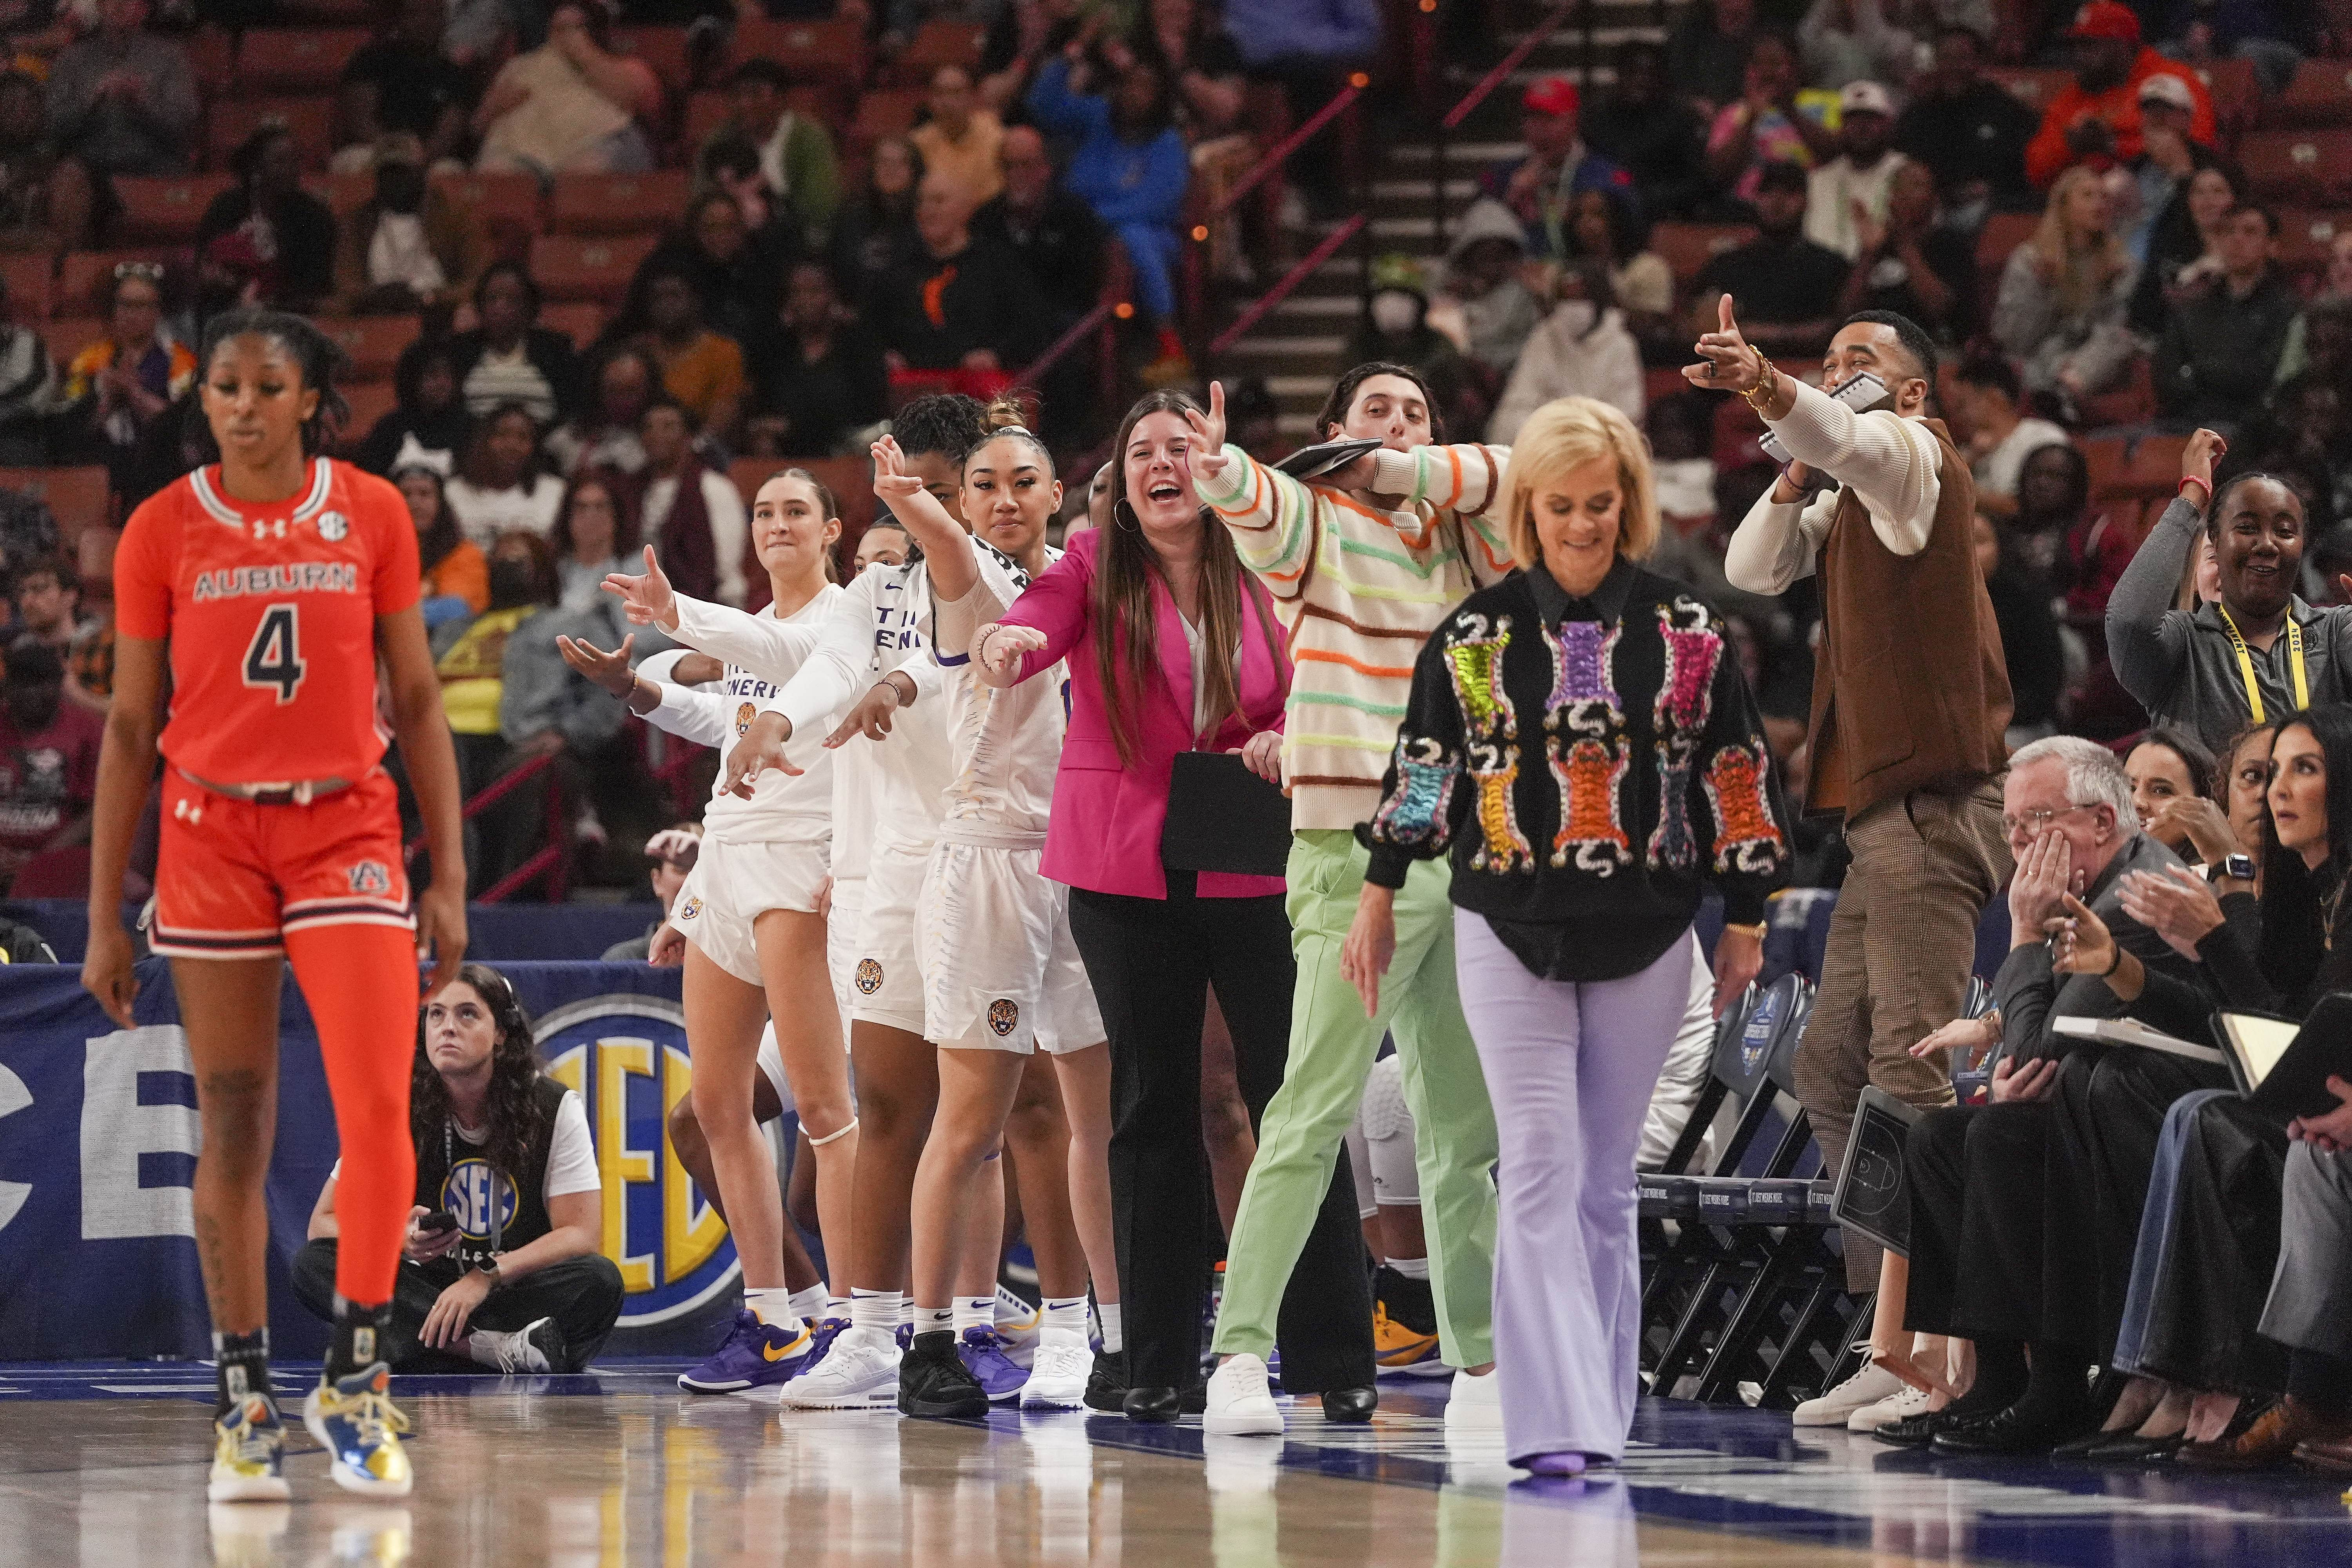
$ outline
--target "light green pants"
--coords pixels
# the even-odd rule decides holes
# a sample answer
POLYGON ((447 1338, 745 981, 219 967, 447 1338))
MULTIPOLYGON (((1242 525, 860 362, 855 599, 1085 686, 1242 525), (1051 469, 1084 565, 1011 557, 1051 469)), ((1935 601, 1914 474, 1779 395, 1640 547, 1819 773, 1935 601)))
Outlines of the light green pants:
POLYGON ((1393 1033, 1402 1068, 1402 1089, 1414 1119, 1415 1150, 1436 1315, 1445 1362, 1459 1368, 1492 1361, 1491 1291, 1496 1217, 1496 1129, 1476 1052, 1457 997, 1449 868, 1443 860, 1416 863, 1395 900, 1397 949, 1373 1018, 1340 972, 1339 956, 1363 884, 1368 855, 1343 829, 1296 833, 1286 872, 1297 978, 1284 1081, 1265 1110, 1231 1242, 1214 1352, 1269 1353, 1283 1293, 1314 1221, 1384 1033, 1393 1033))

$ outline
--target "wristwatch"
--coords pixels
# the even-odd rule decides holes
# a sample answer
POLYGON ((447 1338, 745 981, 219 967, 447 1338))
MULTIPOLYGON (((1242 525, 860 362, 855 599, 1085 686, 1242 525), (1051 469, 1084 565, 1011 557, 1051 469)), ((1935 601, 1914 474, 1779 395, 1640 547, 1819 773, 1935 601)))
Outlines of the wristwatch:
POLYGON ((2221 878, 2252 883, 2256 879, 2256 866, 2252 858, 2246 853, 2239 852, 2226 855, 2220 864, 2221 878))
POLYGON ((477 1267, 477 1271, 483 1275, 494 1290, 502 1281, 500 1265, 497 1257, 493 1255, 484 1258, 477 1267))

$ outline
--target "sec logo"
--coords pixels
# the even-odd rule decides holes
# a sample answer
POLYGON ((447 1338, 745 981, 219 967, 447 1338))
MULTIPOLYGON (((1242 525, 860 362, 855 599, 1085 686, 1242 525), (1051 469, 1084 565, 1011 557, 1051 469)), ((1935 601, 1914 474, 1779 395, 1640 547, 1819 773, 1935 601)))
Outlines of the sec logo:
POLYGON ((854 984, 862 994, 871 995, 878 990, 883 981, 883 970, 877 960, 869 957, 860 960, 854 972, 854 984))
POLYGON ((329 510, 322 513, 318 520, 318 531, 321 539, 329 542, 339 542, 346 537, 349 531, 349 521, 340 511, 329 510))
POLYGON ((999 998, 990 1005, 986 1016, 989 1026, 1000 1037, 1007 1037, 1018 1026, 1020 1010, 1015 1003, 1008 999, 999 998))
POLYGON ((518 1210, 518 1193, 511 1180, 480 1157, 469 1157, 457 1162, 445 1179, 441 1193, 441 1204, 457 1218, 461 1234, 469 1241, 490 1239, 494 1227, 501 1229, 513 1222, 518 1210))
POLYGON ((739 739, 747 735, 756 715, 756 710, 752 703, 743 702, 739 705, 735 717, 734 729, 739 739))

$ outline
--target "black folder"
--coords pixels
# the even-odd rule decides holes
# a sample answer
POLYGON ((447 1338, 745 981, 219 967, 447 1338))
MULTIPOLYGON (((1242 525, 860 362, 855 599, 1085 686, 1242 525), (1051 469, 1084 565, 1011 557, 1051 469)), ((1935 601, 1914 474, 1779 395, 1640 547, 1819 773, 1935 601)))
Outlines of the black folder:
POLYGON ((1189 750, 1176 754, 1160 846, 1163 865, 1171 869, 1281 877, 1285 874, 1291 840, 1289 802, 1279 787, 1251 772, 1239 754, 1189 750))
POLYGON ((2239 1093, 2256 1107, 2290 1117, 2313 1117, 2334 1110, 2342 1103, 2326 1084, 2330 1074, 2352 1080, 2352 994, 2334 994, 2322 997, 2302 1024, 2261 1014, 2223 1010, 2215 1015, 2213 1026, 2239 1093))

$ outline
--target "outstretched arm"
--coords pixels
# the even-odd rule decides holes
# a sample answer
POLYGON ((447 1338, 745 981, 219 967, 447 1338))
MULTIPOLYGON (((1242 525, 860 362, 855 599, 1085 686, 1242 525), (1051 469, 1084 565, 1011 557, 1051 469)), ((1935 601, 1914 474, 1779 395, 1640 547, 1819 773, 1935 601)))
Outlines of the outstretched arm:
POLYGON ((905 455, 893 437, 886 435, 870 447, 875 467, 874 490, 922 548, 934 597, 948 602, 962 599, 976 581, 975 553, 969 535, 907 467, 905 455))

